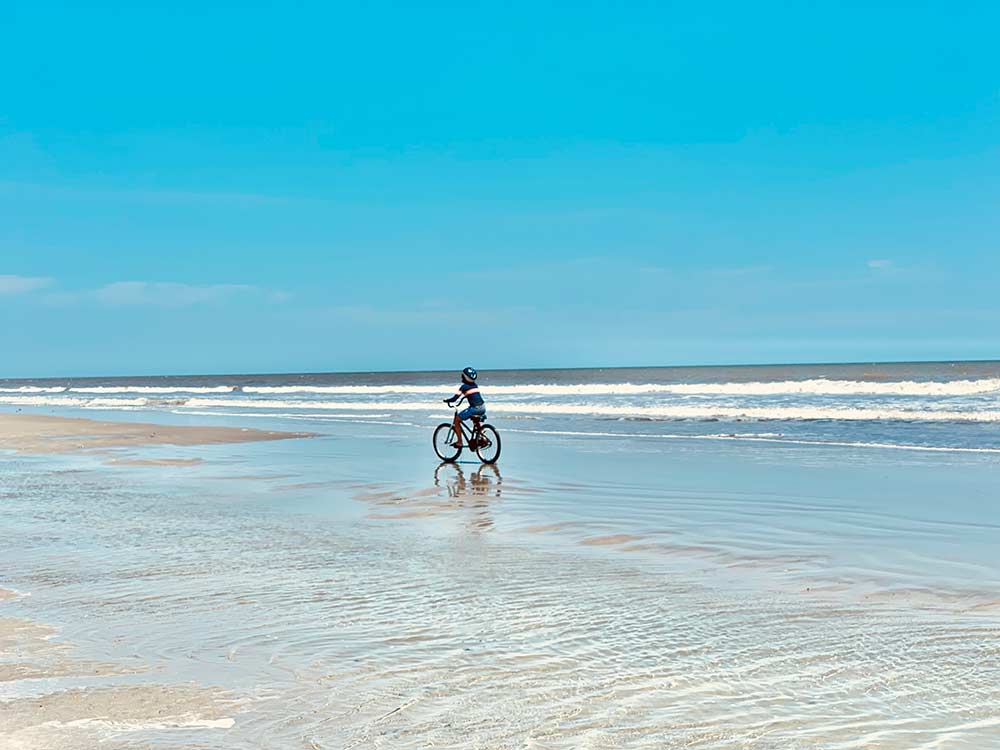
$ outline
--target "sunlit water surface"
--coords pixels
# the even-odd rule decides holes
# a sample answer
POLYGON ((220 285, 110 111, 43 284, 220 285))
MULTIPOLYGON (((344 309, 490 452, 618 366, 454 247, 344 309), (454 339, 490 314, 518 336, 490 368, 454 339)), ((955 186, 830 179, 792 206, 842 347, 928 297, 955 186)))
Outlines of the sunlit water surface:
POLYGON ((0 585, 28 595, 0 603, 0 615, 51 624, 76 658, 117 665, 117 673, 0 682, 0 698, 15 700, 68 688, 154 685, 207 690, 187 727, 92 722, 76 727, 53 725, 33 738, 52 747, 91 747, 97 739, 152 748, 536 747, 541 748, 1000 748, 1000 575, 997 564, 996 460, 990 456, 916 456, 823 447, 720 446, 527 436, 509 439, 500 467, 436 465, 423 429, 346 424, 313 441, 150 451, 155 456, 205 456, 206 464, 178 467, 103 466, 100 457, 10 459, 0 490, 0 585))

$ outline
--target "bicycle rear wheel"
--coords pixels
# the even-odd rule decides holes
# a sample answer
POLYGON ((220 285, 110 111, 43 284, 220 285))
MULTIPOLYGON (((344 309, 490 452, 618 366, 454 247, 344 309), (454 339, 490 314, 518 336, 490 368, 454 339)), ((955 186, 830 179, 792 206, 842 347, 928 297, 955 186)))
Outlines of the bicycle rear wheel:
POLYGON ((433 444, 435 452, 440 459, 445 462, 453 462, 461 455, 462 448, 455 448, 453 444, 457 441, 453 423, 442 423, 435 430, 433 437, 433 444))
POLYGON ((491 464, 495 463, 499 459, 501 448, 501 440, 498 431, 490 425, 483 425, 480 430, 477 446, 477 453, 479 457, 484 463, 491 464))

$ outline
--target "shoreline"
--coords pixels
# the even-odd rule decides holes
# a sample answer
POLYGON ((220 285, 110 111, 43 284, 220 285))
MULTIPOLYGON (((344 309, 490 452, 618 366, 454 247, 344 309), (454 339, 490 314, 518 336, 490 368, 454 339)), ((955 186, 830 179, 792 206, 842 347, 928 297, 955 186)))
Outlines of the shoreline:
POLYGON ((172 425, 146 422, 104 421, 84 418, 28 414, 0 413, 0 449, 29 455, 61 454, 110 449, 161 446, 191 446, 233 444, 307 438, 315 437, 318 433, 306 432, 290 432, 219 426, 172 425))

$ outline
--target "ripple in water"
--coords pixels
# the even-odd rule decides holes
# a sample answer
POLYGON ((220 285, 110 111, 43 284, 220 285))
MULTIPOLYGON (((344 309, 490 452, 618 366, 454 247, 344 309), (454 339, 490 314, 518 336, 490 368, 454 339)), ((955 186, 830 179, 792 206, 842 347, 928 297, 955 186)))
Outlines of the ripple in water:
POLYGON ((233 716, 236 723, 159 727, 144 713, 130 726, 103 726, 104 737, 129 737, 157 748, 509 747, 890 748, 992 747, 1000 745, 1000 629, 994 619, 955 612, 923 612, 717 587, 697 574, 674 573, 613 549, 640 541, 579 529, 591 545, 546 545, 538 538, 567 528, 538 526, 532 534, 505 534, 482 522, 518 485, 489 474, 450 479, 416 496, 379 488, 356 489, 377 515, 423 508, 443 522, 430 533, 426 526, 382 518, 327 521, 241 505, 214 488, 194 498, 143 492, 95 474, 35 474, 8 488, 0 515, 0 559, 8 586, 33 595, 0 602, 13 615, 55 624, 81 651, 80 658, 139 667, 133 675, 107 674, 83 691, 96 706, 106 690, 152 690, 151 684, 179 686, 166 703, 198 699, 198 713, 207 723, 233 716))

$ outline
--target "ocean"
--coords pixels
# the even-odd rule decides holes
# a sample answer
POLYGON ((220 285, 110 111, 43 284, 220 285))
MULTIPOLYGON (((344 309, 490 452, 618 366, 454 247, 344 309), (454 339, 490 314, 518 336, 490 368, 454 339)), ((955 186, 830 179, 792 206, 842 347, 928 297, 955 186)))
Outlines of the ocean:
MULTIPOLYGON (((927 363, 631 368, 484 371, 479 381, 493 422, 513 431, 647 438, 756 441, 766 443, 807 443, 955 451, 1000 451, 1000 361, 927 363)), ((0 381, 0 405, 22 408, 157 412, 251 420, 263 418, 301 422, 383 421, 428 425, 448 415, 440 400, 454 392, 457 372, 400 372, 390 373, 235 375, 20 380, 0 381)))

